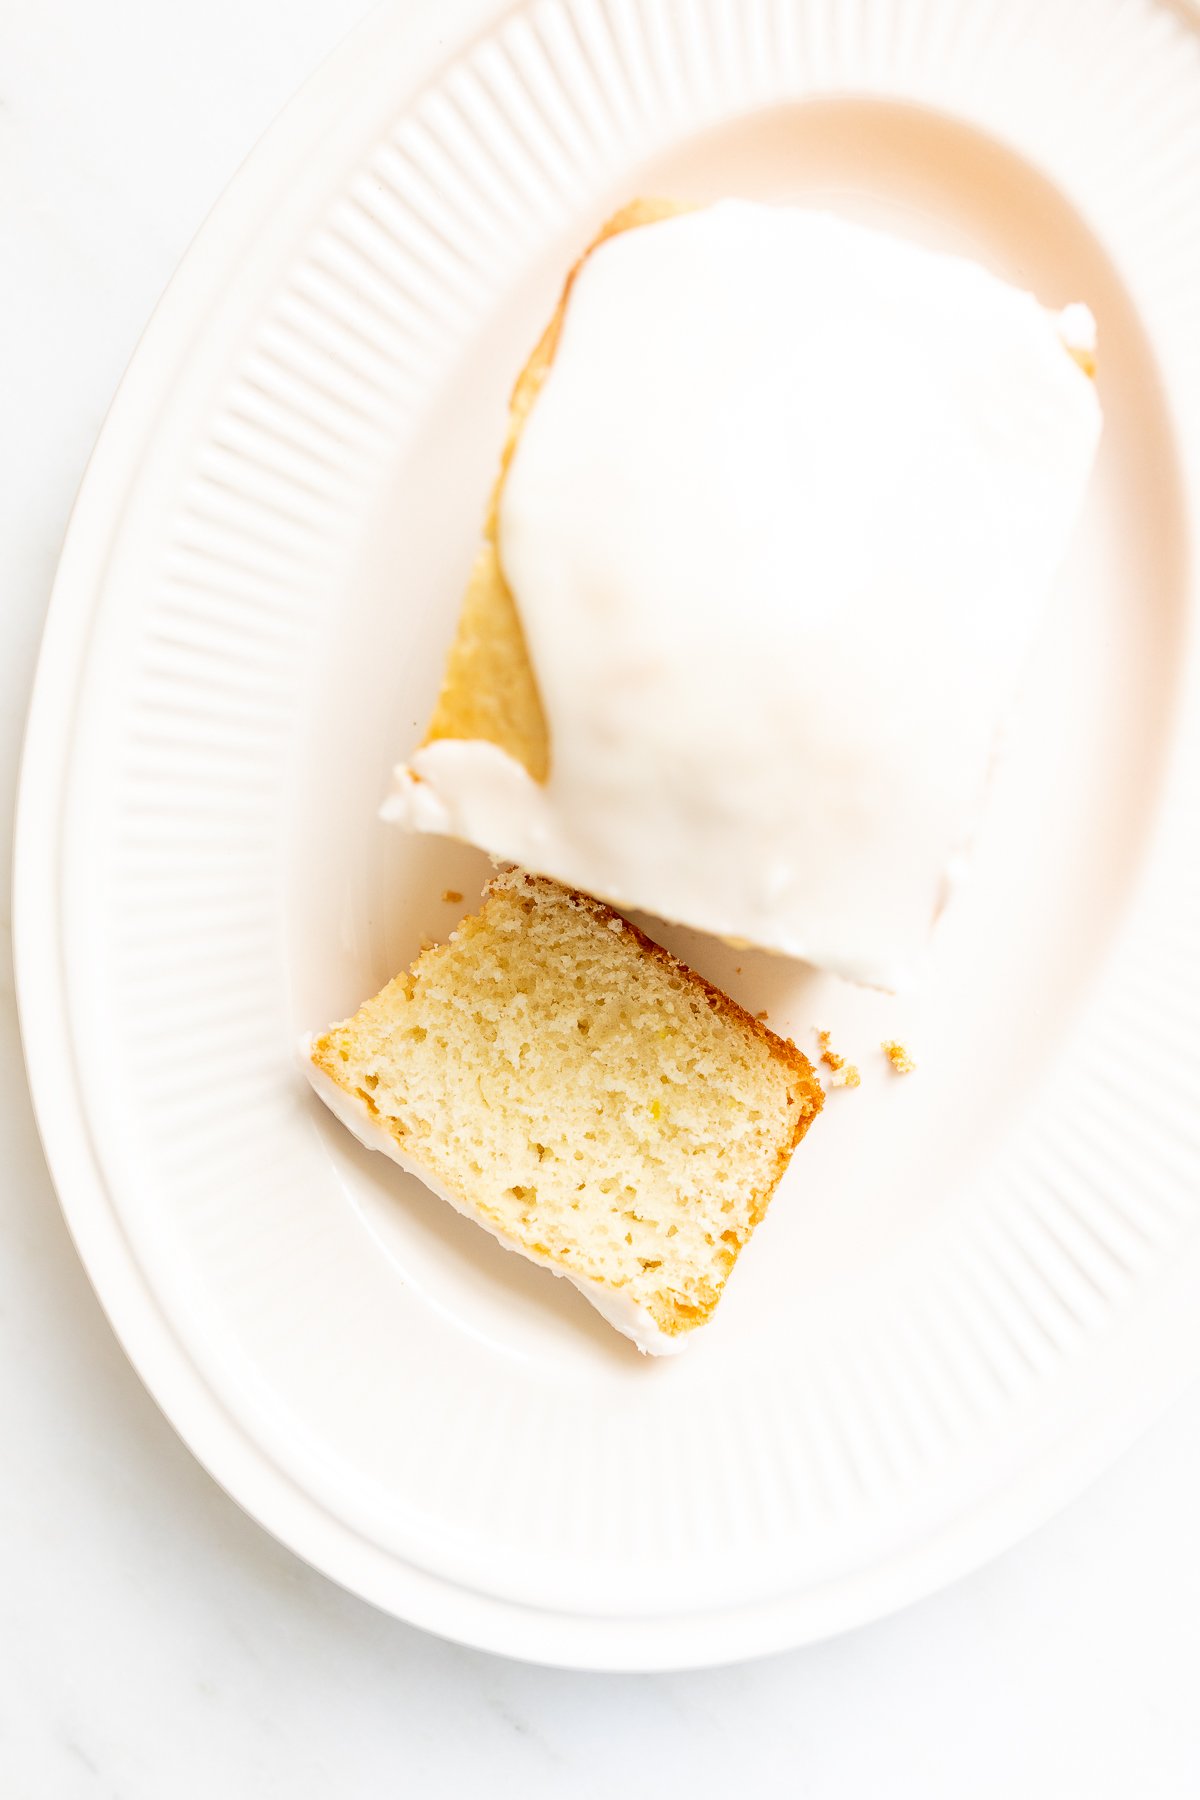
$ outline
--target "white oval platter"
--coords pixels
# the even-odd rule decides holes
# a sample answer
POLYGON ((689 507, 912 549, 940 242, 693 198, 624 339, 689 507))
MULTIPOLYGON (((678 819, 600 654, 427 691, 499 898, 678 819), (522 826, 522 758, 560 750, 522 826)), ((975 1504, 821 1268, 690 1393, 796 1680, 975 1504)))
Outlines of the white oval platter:
POLYGON ((1186 8, 1157 0, 754 0, 444 0, 380 8, 331 58, 271 130, 210 217, 156 313, 112 407, 80 494, 53 595, 28 731, 17 838, 18 997, 40 1126, 70 1228, 115 1329, 160 1405, 217 1480, 296 1553, 395 1614, 476 1645, 570 1666, 646 1668, 716 1663, 814 1639, 895 1607, 1001 1550, 1076 1492, 1200 1366, 1200 687, 1189 558, 1200 486, 1200 36, 1186 8), (610 210, 645 191, 702 199, 730 192, 831 207, 971 254, 1054 303, 1086 298, 1099 318, 1106 439, 1087 509, 995 780, 970 885, 942 924, 920 1001, 886 1002, 803 970, 671 932, 666 939, 806 1048, 823 1022, 863 1068, 862 1088, 832 1095, 710 1328, 684 1358, 643 1362, 566 1288, 519 1262, 344 1134, 310 1098, 293 1061, 298 1032, 344 1014, 454 920, 444 892, 477 892, 482 859, 378 823, 387 774, 426 718, 501 439, 505 397, 574 257, 610 210), (877 1050, 884 1035, 908 1040, 921 1068, 898 1081, 877 1050))

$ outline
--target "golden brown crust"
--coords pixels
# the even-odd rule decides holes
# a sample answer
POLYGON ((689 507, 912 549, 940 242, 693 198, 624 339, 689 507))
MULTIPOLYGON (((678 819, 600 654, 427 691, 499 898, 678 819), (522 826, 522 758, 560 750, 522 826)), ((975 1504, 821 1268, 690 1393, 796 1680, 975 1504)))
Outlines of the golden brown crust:
POLYGON ((550 762, 549 732, 516 603, 504 575, 498 538, 498 512, 504 483, 519 437, 554 359, 572 286, 585 261, 607 238, 690 209, 669 200, 641 199, 631 203, 610 218, 568 273, 556 311, 513 387, 507 435, 484 523, 484 541, 474 564, 425 744, 446 738, 490 741, 516 760, 540 783, 547 779, 550 762))

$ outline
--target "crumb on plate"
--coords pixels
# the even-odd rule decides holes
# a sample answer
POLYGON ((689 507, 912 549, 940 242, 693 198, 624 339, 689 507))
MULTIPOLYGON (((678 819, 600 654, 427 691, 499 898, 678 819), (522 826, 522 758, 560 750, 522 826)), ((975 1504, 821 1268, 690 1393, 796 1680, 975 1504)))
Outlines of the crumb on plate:
POLYGON ((884 1040, 880 1045, 893 1071, 899 1075, 905 1075, 914 1071, 917 1066, 911 1055, 904 1045, 894 1040, 884 1040))
POLYGON ((816 1030, 820 1053, 820 1061, 832 1071, 830 1086, 851 1089, 858 1087, 861 1080, 860 1073, 855 1065, 847 1062, 845 1057, 831 1047, 831 1030, 819 1026, 816 1030))

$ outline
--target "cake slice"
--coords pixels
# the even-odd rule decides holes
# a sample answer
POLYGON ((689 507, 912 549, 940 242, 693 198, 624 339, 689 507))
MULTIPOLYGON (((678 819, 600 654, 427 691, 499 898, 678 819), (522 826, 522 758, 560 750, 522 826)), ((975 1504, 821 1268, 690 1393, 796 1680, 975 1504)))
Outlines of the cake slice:
POLYGON ((711 1316, 738 1255, 761 1218, 794 1150, 823 1103, 822 1091, 808 1059, 608 907, 545 878, 514 870, 492 880, 479 910, 347 1020, 306 1045, 308 1073, 318 1094, 366 1145, 380 1149, 512 1249, 572 1281, 608 1321, 648 1353, 675 1352, 711 1316))

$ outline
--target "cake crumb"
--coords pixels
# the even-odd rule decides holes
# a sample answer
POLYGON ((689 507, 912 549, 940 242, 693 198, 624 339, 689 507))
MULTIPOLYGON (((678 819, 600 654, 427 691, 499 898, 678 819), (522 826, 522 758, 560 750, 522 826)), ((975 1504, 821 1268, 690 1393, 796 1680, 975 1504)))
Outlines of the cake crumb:
POLYGON ((894 1040, 884 1040, 881 1044, 881 1048, 895 1074, 905 1075, 914 1071, 917 1066, 911 1055, 904 1045, 894 1040))
POLYGON ((437 947, 436 940, 428 936, 423 934, 419 941, 420 954, 424 954, 437 947))
POLYGON ((457 890, 451 889, 446 889, 441 896, 444 903, 454 905, 461 904, 464 897, 462 893, 457 890))
POLYGON ((832 1071, 830 1087, 853 1089, 859 1087, 861 1080, 859 1069, 831 1047, 831 1030, 824 1027, 815 1027, 821 1062, 832 1071))
POLYGON ((769 1014, 767 1010, 762 1010, 755 1013, 754 1018, 759 1021, 765 1021, 769 1018, 769 1014))

